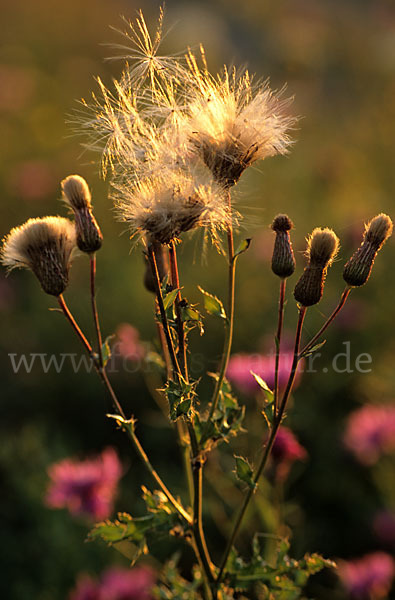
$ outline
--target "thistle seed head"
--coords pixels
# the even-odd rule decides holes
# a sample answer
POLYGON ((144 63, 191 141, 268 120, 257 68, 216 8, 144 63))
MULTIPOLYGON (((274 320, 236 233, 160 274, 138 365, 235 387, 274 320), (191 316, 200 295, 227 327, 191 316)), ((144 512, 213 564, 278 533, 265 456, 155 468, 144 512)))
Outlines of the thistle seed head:
POLYGON ((365 284, 369 278, 377 254, 387 239, 391 236, 393 228, 391 219, 386 215, 382 213, 375 217, 366 225, 363 240, 360 246, 344 266, 343 277, 346 283, 352 287, 359 287, 365 284))
POLYGON ((60 217, 46 217, 35 219, 30 219, 24 224, 11 230, 4 240, 1 252, 1 262, 10 270, 17 268, 28 268, 36 275, 44 291, 48 294, 58 296, 63 293, 68 284, 72 253, 76 247, 76 234, 74 225, 70 220, 60 217))
POLYGON ((61 182, 61 186, 63 193, 63 197, 66 203, 75 211, 86 208, 90 209, 92 208, 90 191, 87 183, 84 178, 78 175, 70 175, 61 182))
POLYGON ((91 253, 98 251, 101 247, 103 238, 100 228, 92 212, 91 194, 87 183, 84 178, 78 175, 71 175, 62 181, 61 184, 64 199, 74 212, 77 235, 77 243, 78 247, 82 252, 91 253))
POLYGON ((292 275, 295 269, 295 260, 289 232, 294 225, 287 215, 281 215, 276 216, 271 226, 276 235, 272 259, 272 272, 283 279, 292 275))
POLYGON ((364 239, 369 242, 379 251, 387 239, 391 236, 393 229, 393 225, 392 221, 388 215, 381 213, 375 217, 366 225, 364 239))
POLYGON ((339 247, 339 240, 335 233, 330 228, 315 228, 307 241, 308 243, 306 253, 309 262, 312 266, 316 266, 321 268, 325 268, 331 265, 337 254, 339 247))
POLYGON ((297 302, 303 306, 311 306, 318 303, 322 297, 323 293, 327 269, 332 263, 337 253, 339 246, 339 240, 335 233, 329 228, 322 229, 316 227, 307 241, 307 246, 306 255, 308 259, 308 264, 305 268, 303 273, 296 285, 294 291, 294 296, 297 302))
POLYGON ((132 235, 141 234, 146 235, 162 244, 167 244, 176 239, 183 233, 198 227, 204 227, 208 229, 211 235, 215 239, 218 232, 227 228, 232 217, 230 210, 224 200, 222 189, 210 179, 204 176, 200 181, 196 176, 178 171, 169 171, 137 182, 133 187, 127 185, 118 187, 118 208, 121 220, 128 222, 132 235))

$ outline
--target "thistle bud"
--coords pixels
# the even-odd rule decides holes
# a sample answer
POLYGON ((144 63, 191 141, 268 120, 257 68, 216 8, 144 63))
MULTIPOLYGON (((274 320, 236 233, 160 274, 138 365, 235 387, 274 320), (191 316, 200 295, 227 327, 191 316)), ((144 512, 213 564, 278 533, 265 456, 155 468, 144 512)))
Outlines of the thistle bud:
POLYGON ((308 264, 305 268, 303 273, 296 285, 294 291, 294 296, 297 302, 303 306, 310 306, 318 303, 323 295, 323 290, 328 266, 331 265, 337 253, 339 246, 339 240, 335 233, 329 228, 322 229, 316 227, 308 239, 306 254, 308 260, 308 264))
POLYGON ((101 248, 103 237, 101 231, 92 211, 91 196, 87 182, 81 177, 77 175, 71 175, 62 181, 61 184, 64 199, 74 212, 77 235, 77 243, 78 247, 82 252, 91 253, 95 252, 101 248))
POLYGON ((375 217, 366 225, 363 240, 360 246, 345 265, 343 273, 343 278, 347 284, 353 287, 358 287, 364 285, 367 281, 369 277, 377 254, 387 239, 391 236, 393 227, 391 219, 386 215, 382 213, 375 217))
POLYGON ((293 224, 287 215, 281 214, 276 216, 271 226, 272 230, 276 233, 275 241, 272 258, 272 272, 283 279, 292 275, 295 269, 295 260, 291 241, 289 231, 293 228, 293 224))
MULTIPOLYGON (((160 282, 162 282, 168 272, 167 254, 165 251, 165 246, 153 238, 152 240, 147 242, 152 246, 154 251, 160 282)), ((146 254, 143 254, 145 264, 144 283, 145 288, 150 292, 156 294, 156 288, 153 275, 152 270, 150 263, 146 254)))
POLYGON ((1 253, 1 261, 10 270, 17 268, 28 268, 36 275, 44 291, 48 294, 58 296, 63 293, 68 284, 72 253, 76 246, 76 234, 74 225, 70 220, 59 217, 46 217, 39 219, 31 219, 19 227, 12 229, 4 241, 1 253))

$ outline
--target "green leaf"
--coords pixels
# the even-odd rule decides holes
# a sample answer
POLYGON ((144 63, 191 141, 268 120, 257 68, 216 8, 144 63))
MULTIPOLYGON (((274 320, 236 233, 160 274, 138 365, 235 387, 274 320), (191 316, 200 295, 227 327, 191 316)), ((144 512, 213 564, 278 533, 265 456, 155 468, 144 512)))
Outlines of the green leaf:
POLYGON ((196 394, 195 393, 196 382, 186 382, 183 380, 175 381, 169 380, 165 388, 166 395, 169 403, 170 417, 173 421, 177 420, 180 416, 185 415, 189 418, 192 417, 193 411, 193 401, 196 394))
POLYGON ((204 307, 207 312, 212 315, 217 316, 223 319, 227 319, 226 313, 223 305, 221 301, 215 296, 203 290, 199 285, 198 288, 204 297, 204 307))
POLYGON ((321 342, 316 344, 305 352, 301 354, 301 357, 307 357, 314 353, 326 344, 326 340, 325 340, 321 342))
POLYGON ((246 459, 240 456, 235 456, 236 464, 236 474, 239 480, 243 481, 245 483, 252 489, 256 488, 256 484, 253 480, 253 472, 251 467, 246 459))
POLYGON ((107 520, 99 523, 92 529, 88 535, 88 540, 92 540, 101 539, 110 545, 127 539, 128 540, 138 544, 143 541, 145 532, 152 526, 153 521, 153 517, 149 515, 147 516, 134 519, 127 513, 118 513, 117 519, 113 521, 107 520))
POLYGON ((103 344, 102 343, 101 351, 103 363, 104 367, 106 365, 110 359, 112 354, 110 343, 116 336, 113 334, 106 338, 103 344))
POLYGON ((250 371, 250 372, 253 376, 261 389, 272 398, 273 396, 273 392, 269 387, 265 381, 257 374, 252 371, 250 371))
MULTIPOLYGON (((221 442, 229 442, 230 439, 243 431, 242 424, 244 418, 245 410, 244 406, 240 407, 237 400, 233 395, 229 382, 225 379, 222 384, 219 396, 217 407, 210 422, 202 421, 195 414, 195 423, 198 440, 200 445, 206 452, 212 449, 221 442)), ((214 378, 218 378, 217 374, 211 374, 214 378)))
POLYGON ((185 321, 200 321, 201 316, 199 312, 195 309, 188 305, 184 307, 183 306, 181 311, 182 315, 182 320, 185 321))
POLYGON ((173 304, 180 290, 180 288, 175 288, 165 295, 163 299, 163 303, 165 310, 169 309, 173 304))
POLYGON ((241 241, 237 249, 236 250, 233 258, 235 259, 237 257, 241 254, 248 250, 249 247, 251 243, 251 238, 248 238, 241 241))

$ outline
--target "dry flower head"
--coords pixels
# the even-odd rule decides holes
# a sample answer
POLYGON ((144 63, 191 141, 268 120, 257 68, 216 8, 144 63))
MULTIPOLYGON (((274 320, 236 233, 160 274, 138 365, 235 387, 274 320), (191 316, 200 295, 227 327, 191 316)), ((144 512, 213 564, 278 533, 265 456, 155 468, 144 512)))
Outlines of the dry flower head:
POLYGON ((68 219, 50 216, 49 217, 30 219, 21 226, 13 229, 4 240, 1 252, 1 262, 10 270, 17 268, 28 268, 37 276, 44 291, 49 294, 59 296, 67 287, 72 254, 76 246, 76 234, 74 224, 68 219))

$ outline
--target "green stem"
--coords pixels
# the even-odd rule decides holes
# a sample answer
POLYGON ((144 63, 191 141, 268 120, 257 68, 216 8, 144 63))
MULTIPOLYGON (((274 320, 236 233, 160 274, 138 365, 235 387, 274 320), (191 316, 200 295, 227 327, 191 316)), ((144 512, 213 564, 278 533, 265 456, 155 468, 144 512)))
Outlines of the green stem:
POLYGON ((318 332, 305 346, 300 352, 301 357, 307 352, 314 346, 321 336, 333 321, 337 315, 343 307, 350 293, 352 288, 347 285, 342 294, 338 304, 332 313, 318 332))
POLYGON ((282 277, 280 284, 279 302, 278 313, 278 324, 276 336, 275 340, 276 346, 275 367, 274 390, 274 415, 277 416, 278 404, 278 400, 279 386, 278 382, 279 378, 279 369, 280 357, 281 349, 280 349, 283 325, 284 315, 285 290, 286 286, 286 279, 282 277))
MULTIPOLYGON (((234 319, 235 293, 235 280, 236 258, 234 255, 234 247, 233 228, 231 223, 227 231, 228 253, 228 296, 227 311, 226 332, 219 373, 211 402, 211 406, 207 422, 209 423, 215 412, 218 402, 223 382, 225 378, 231 351, 233 337, 234 319)), ((231 201, 230 192, 228 189, 227 193, 229 210, 231 210, 231 201)))
MULTIPOLYGON (((192 518, 170 492, 150 462, 135 433, 128 431, 130 437, 137 453, 147 469, 169 501, 181 516, 190 524, 192 524, 192 518)), ((63 313, 71 325, 90 357, 92 358, 92 348, 71 313, 62 295, 59 295, 58 301, 63 313)), ((94 361, 96 370, 103 384, 106 388, 111 398, 117 413, 124 419, 126 419, 125 414, 113 389, 104 368, 98 363, 94 361)))
POLYGON ((254 475, 253 480, 254 486, 250 487, 248 492, 239 511, 232 533, 228 541, 221 563, 219 573, 217 579, 217 586, 219 586, 225 571, 226 564, 232 547, 252 496, 256 489, 258 481, 266 465, 279 427, 281 423, 288 399, 292 389, 296 374, 299 359, 299 349, 303 323, 306 311, 306 307, 300 307, 299 312, 299 316, 295 338, 293 361, 290 374, 288 380, 279 408, 277 416, 275 419, 259 465, 254 475))

